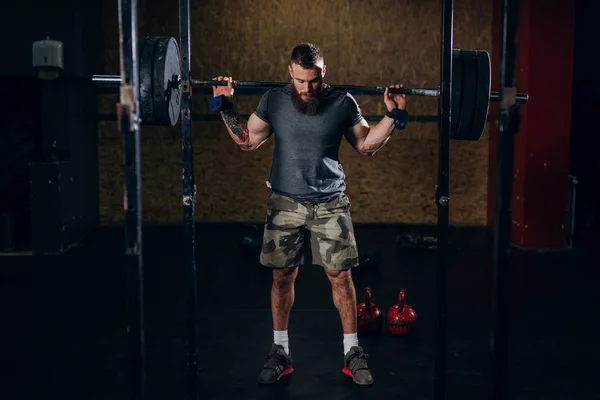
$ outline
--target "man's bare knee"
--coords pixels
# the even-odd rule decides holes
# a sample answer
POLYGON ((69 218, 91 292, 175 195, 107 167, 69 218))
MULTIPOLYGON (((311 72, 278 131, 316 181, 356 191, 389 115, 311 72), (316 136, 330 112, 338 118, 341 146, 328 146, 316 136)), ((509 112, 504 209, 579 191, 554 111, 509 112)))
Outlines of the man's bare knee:
POLYGON ((329 279, 332 284, 340 284, 342 285, 352 281, 351 270, 349 269, 346 269, 342 270, 327 270, 326 273, 329 279))
POLYGON ((277 269, 273 269, 273 283, 277 286, 284 286, 291 285, 295 280, 298 273, 298 267, 287 267, 289 268, 277 269))

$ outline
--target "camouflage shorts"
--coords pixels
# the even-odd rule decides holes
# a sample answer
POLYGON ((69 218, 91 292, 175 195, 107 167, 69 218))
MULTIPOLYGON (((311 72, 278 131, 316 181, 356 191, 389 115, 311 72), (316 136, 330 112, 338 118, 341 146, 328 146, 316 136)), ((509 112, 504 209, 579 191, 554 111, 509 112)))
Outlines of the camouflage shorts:
POLYGON ((267 214, 260 258, 260 263, 266 267, 277 268, 285 268, 304 264, 304 249, 306 233, 310 235, 310 248, 312 256, 312 264, 320 265, 329 270, 341 270, 358 266, 358 251, 349 210, 351 204, 346 194, 339 198, 322 203, 302 202, 269 191, 267 199, 267 214))

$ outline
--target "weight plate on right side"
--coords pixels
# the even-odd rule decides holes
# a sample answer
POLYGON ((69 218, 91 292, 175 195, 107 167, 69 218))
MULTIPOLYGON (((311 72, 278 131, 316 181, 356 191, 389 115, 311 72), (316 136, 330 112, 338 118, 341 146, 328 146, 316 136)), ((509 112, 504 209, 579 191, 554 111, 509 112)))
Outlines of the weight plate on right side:
POLYGON ((459 49, 453 49, 452 85, 452 103, 451 107, 452 111, 451 116, 451 138, 455 139, 459 123, 461 112, 461 107, 463 91, 462 92, 463 72, 464 67, 463 60, 463 52, 459 49))
POLYGON ((462 53, 463 65, 462 85, 456 88, 461 90, 460 116, 454 139, 459 140, 469 140, 472 136, 472 126, 475 109, 476 97, 478 85, 478 67, 477 56, 475 52, 471 50, 461 50, 462 53))
POLYGON ((476 141, 480 140, 484 132, 487 120, 489 109, 491 82, 491 65, 489 53, 482 50, 478 50, 477 53, 478 68, 477 75, 477 83, 478 85, 476 93, 475 107, 471 131, 471 134, 467 140, 476 141))

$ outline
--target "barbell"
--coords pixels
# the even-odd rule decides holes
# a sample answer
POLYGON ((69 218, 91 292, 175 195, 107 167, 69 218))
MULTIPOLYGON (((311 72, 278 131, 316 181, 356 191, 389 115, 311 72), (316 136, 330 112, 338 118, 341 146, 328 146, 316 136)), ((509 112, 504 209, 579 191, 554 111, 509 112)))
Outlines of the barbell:
MULTIPOLYGON (((179 121, 181 89, 181 58, 177 41, 171 37, 144 37, 138 47, 139 66, 140 116, 144 125, 174 126, 179 121)), ((489 53, 482 50, 453 49, 452 91, 452 113, 451 138, 455 140, 478 141, 483 134, 488 115, 490 101, 500 101, 499 92, 491 92, 491 66, 489 53)), ((289 82, 256 81, 234 81, 233 84, 238 94, 256 94, 256 88, 271 88, 289 85, 289 82)), ((354 95, 376 95, 385 93, 386 87, 378 86, 334 85, 330 87, 348 92, 354 95)), ((440 88, 390 88, 390 93, 399 93, 412 96, 440 97, 440 88)), ((202 88, 198 92, 205 94, 212 94, 212 86, 226 85, 226 82, 210 80, 190 80, 190 86, 202 88)), ((117 85, 121 83, 121 77, 117 75, 94 75, 92 81, 107 85, 117 85)), ((527 104, 528 94, 517 93, 514 100, 518 104, 527 104)))

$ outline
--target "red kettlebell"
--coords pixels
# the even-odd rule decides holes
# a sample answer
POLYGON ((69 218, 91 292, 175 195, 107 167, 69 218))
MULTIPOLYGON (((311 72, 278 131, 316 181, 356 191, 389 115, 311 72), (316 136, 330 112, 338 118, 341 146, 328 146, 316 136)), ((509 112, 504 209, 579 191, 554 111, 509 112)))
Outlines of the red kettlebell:
POLYGON ((381 322, 381 310, 376 304, 371 301, 371 289, 367 287, 365 291, 365 302, 357 305, 357 325, 358 333, 363 335, 368 334, 380 332, 381 322))
POLYGON ((417 318, 417 315, 414 309, 405 303, 405 299, 406 293, 405 289, 401 289, 398 298, 398 304, 392 306, 388 309, 387 316, 387 329, 390 334, 395 335, 406 335, 412 332, 417 318))

